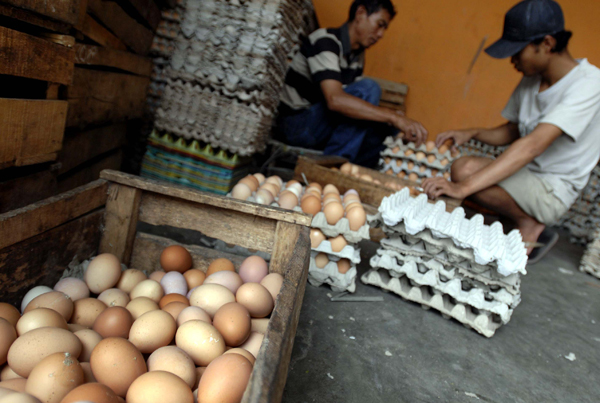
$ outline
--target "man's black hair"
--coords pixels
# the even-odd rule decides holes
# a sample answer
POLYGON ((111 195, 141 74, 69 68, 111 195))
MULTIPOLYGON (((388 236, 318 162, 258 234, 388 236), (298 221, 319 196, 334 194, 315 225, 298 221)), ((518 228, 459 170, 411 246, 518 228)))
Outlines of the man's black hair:
MULTIPOLYGON (((551 51, 553 53, 561 53, 567 48, 569 41, 572 36, 572 31, 562 31, 552 35, 549 35, 556 39, 556 44, 551 51)), ((545 37, 534 40, 532 43, 536 45, 540 45, 543 41, 545 37)))
POLYGON ((390 0, 355 0, 350 8, 349 17, 349 22, 354 21, 359 6, 364 6, 369 16, 383 9, 387 10, 393 19, 396 13, 394 6, 390 0))

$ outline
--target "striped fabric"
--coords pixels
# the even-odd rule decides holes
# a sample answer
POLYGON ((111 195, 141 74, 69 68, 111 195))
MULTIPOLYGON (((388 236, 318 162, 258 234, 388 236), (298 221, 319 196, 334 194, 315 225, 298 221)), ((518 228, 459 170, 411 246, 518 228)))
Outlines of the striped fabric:
POLYGON ((346 24, 339 28, 319 29, 303 40, 300 50, 293 59, 286 75, 284 88, 282 92, 280 109, 283 113, 305 109, 325 100, 319 84, 324 80, 332 79, 339 81, 344 85, 351 84, 363 74, 364 64, 364 49, 353 51, 351 47, 348 28, 346 24))

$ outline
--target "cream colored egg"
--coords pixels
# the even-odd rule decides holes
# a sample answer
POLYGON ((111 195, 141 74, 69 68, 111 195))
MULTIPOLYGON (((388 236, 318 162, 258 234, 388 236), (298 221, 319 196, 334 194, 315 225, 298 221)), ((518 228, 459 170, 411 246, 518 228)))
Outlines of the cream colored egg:
POLYGON ((17 333, 14 327, 6 320, 0 317, 0 365, 6 363, 8 354, 10 349, 14 342, 17 338, 17 333))
POLYGON ((50 291, 52 292, 45 293, 33 299, 27 306, 24 311, 25 313, 38 308, 48 308, 54 310, 63 316, 68 322, 73 313, 74 305, 73 301, 64 293, 56 291, 50 291))
POLYGON ((250 336, 246 342, 239 347, 250 352, 253 356, 257 358, 264 339, 264 335, 257 332, 251 332, 250 336))
POLYGON ((261 285, 267 289, 272 296, 274 301, 276 301, 282 287, 284 279, 282 275, 278 273, 271 273, 264 277, 260 282, 261 285))
POLYGON ((82 345, 82 350, 79 357, 79 362, 89 362, 91 357, 91 353, 98 343, 103 339, 101 335, 95 331, 91 329, 84 329, 76 332, 74 334, 80 341, 82 345))
POLYGON ((190 296, 190 305, 199 307, 208 313, 211 318, 215 316, 214 315, 219 308, 229 302, 235 302, 235 296, 231 291, 222 285, 214 284, 203 284, 195 289, 190 296))
POLYGON ((141 353, 151 353, 161 347, 167 346, 174 338, 177 328, 175 319, 167 312, 160 310, 155 310, 146 313, 137 318, 131 327, 129 334, 129 340, 141 353))
POLYGON ((119 281, 115 287, 121 290, 128 294, 132 291, 135 286, 142 281, 147 279, 147 277, 141 270, 135 269, 130 268, 122 272, 119 281))
POLYGON ((32 370, 26 384, 26 392, 36 397, 45 403, 59 403, 71 390, 84 383, 84 373, 77 359, 69 354, 60 352, 47 356, 36 365, 32 370))
POLYGON ((177 322, 178 326, 180 326, 188 321, 195 320, 200 320, 212 325, 212 320, 210 316, 202 308, 194 306, 190 306, 183 309, 180 313, 177 318, 177 322))
POLYGON ((326 239, 325 235, 323 234, 321 230, 315 228, 311 228, 310 232, 311 248, 316 248, 320 245, 322 241, 326 239))
POLYGON ((103 291, 115 286, 121 277, 121 267, 119 259, 115 255, 108 253, 104 253, 95 257, 89 264, 84 274, 84 279, 90 291, 96 294, 100 294, 103 291))
POLYGON ((153 371, 142 375, 133 382, 128 390, 126 399, 127 403, 194 403, 194 398, 191 388, 179 377, 169 372, 163 371, 153 371))
POLYGON ((196 368, 194 363, 190 356, 181 349, 175 346, 166 346, 158 349, 151 354, 147 361, 148 371, 164 371, 172 373, 182 379, 190 388, 193 387, 196 381, 196 368))
POLYGON ((222 336, 215 327, 205 322, 197 320, 191 320, 181 325, 178 329, 176 335, 176 345, 188 354, 197 366, 207 366, 216 358, 225 352, 225 343, 222 336))
POLYGON ((343 235, 338 235, 337 237, 331 238, 329 240, 331 247, 332 251, 338 253, 336 252, 341 252, 348 244, 346 240, 343 235))
POLYGON ((269 318, 253 318, 251 319, 252 325, 251 331, 254 332, 260 333, 264 335, 266 334, 269 322, 269 318))
POLYGON ((27 393, 13 393, 1 399, 0 398, 0 403, 42 403, 39 399, 32 395, 27 393))
POLYGON ((61 279, 54 287, 54 290, 62 292, 70 297, 71 301, 75 301, 79 299, 87 298, 90 296, 90 292, 88 286, 83 280, 76 278, 70 277, 61 279))
POLYGON ((329 259, 327 255, 324 253, 318 253, 315 257, 315 263, 318 268, 323 268, 329 263, 329 259))
POLYGON ((134 320, 135 320, 142 315, 147 312, 160 309, 158 304, 152 300, 146 297, 140 297, 132 299, 127 305, 126 308, 131 314, 134 320))
POLYGON ((272 297, 268 290, 263 286, 257 283, 245 283, 236 291, 236 301, 247 309, 253 318, 262 318, 268 316, 272 311, 274 306, 274 302, 272 297))
POLYGON ((130 295, 131 300, 140 297, 146 297, 157 303, 159 302, 164 295, 164 291, 162 287, 159 282, 152 280, 148 279, 141 282, 137 284, 131 292, 130 295))
POLYGON ((12 370, 9 365, 5 365, 0 372, 0 381, 4 381, 6 380, 23 378, 12 370))
POLYGON ((25 295, 22 301, 21 306, 21 312, 23 312, 27 306, 33 299, 42 294, 45 293, 53 291, 52 288, 45 286, 36 286, 29 290, 25 295))
POLYGON ((25 313, 18 322, 16 328, 18 335, 22 335, 29 331, 43 327, 55 327, 68 330, 67 323, 63 316, 54 310, 47 308, 38 308, 25 313))
POLYGON ((325 215, 328 224, 333 225, 337 224, 337 223, 344 215, 344 209, 340 203, 335 202, 331 203, 324 207, 323 211, 325 215))
POLYGON ((247 184, 243 183, 238 183, 238 184, 234 186, 231 193, 233 198, 240 200, 246 200, 251 196, 252 192, 252 190, 247 184))
POLYGON ((116 307, 114 306, 122 307, 126 307, 129 302, 130 302, 130 298, 128 294, 124 291, 117 288, 112 288, 102 292, 97 299, 103 302, 108 307, 116 307))
POLYGON ((94 298, 86 298, 79 300, 75 301, 74 306, 73 314, 70 323, 81 325, 90 328, 92 327, 96 319, 107 307, 103 302, 98 300, 94 298))

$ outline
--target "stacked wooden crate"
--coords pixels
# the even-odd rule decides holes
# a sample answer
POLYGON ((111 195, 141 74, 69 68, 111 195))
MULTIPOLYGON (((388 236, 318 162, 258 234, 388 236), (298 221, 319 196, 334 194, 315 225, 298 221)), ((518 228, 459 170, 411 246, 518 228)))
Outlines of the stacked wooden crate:
POLYGON ((145 57, 150 48, 160 17, 160 7, 152 0, 49 0, 42 2, 26 0, 1 0, 0 5, 0 132, 0 212, 11 210, 97 179, 100 171, 107 168, 119 169, 122 165, 127 140, 136 137, 145 109, 145 100, 152 68, 151 60, 145 57))

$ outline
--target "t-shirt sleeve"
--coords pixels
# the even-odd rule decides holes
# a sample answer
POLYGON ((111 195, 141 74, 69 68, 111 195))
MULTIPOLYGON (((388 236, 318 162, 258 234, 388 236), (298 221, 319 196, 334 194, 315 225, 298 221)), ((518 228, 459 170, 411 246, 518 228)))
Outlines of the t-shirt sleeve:
POLYGON ((521 104, 521 88, 523 85, 522 81, 516 88, 513 92, 507 104, 502 112, 502 116, 507 120, 512 123, 519 123, 519 112, 521 104))
POLYGON ((560 102, 548 113, 539 122, 555 125, 560 128, 563 132, 576 141, 586 130, 592 121, 600 112, 600 79, 590 79, 588 80, 580 80, 569 87, 562 97, 560 102))
POLYGON ((319 83, 324 80, 331 79, 342 82, 342 78, 340 64, 340 45, 332 38, 325 37, 319 39, 312 45, 310 57, 307 58, 308 64, 312 78, 314 83, 319 83))

